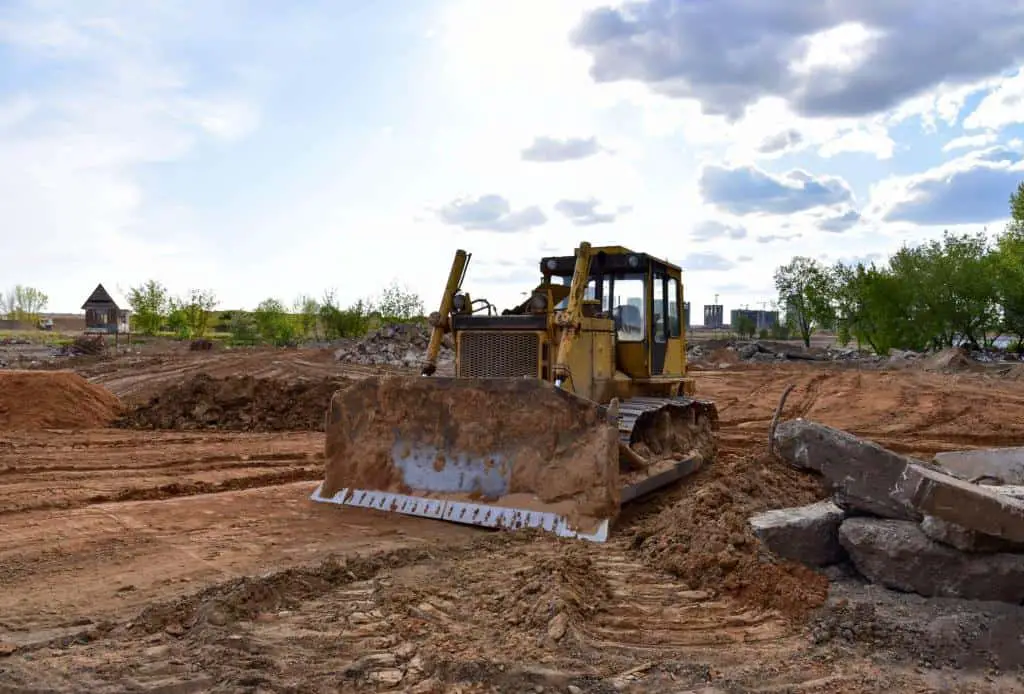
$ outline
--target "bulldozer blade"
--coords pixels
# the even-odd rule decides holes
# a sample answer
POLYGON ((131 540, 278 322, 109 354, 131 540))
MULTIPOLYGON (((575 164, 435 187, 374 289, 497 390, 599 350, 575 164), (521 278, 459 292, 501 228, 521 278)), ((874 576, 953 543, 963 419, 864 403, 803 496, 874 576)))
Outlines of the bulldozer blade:
POLYGON ((364 379, 334 394, 326 416, 325 478, 311 497, 314 501, 361 507, 496 528, 539 528, 563 536, 604 542, 620 504, 617 425, 604 407, 537 379, 475 379, 404 376, 383 376, 364 379))

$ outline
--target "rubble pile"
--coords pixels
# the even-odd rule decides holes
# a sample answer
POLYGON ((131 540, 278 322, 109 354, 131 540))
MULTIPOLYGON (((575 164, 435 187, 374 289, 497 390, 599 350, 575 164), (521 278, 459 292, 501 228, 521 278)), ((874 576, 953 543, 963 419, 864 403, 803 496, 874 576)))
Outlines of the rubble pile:
MULTIPOLYGON (((386 325, 366 336, 353 344, 336 350, 335 357, 342 362, 365 365, 384 365, 408 367, 418 367, 424 358, 430 340, 431 328, 426 322, 422 323, 403 323, 386 325)), ((454 350, 450 335, 445 335, 439 355, 438 362, 439 366, 454 363, 454 350)))
POLYGON ((773 439, 780 457, 793 467, 820 476, 834 494, 832 500, 796 508, 772 510, 751 516, 750 525, 755 535, 777 556, 819 567, 849 560, 859 573, 872 582, 898 591, 915 593, 928 597, 951 597, 1019 603, 1024 601, 1024 447, 940 453, 930 462, 909 458, 843 431, 802 419, 780 423, 773 439))
POLYGON ((888 365, 897 367, 913 365, 927 371, 950 373, 978 370, 982 365, 1012 365, 1021 363, 1021 357, 1016 352, 1003 350, 968 349, 964 347, 955 347, 933 352, 918 352, 907 350, 893 350, 885 357, 868 350, 832 345, 823 348, 813 347, 807 350, 800 344, 769 341, 751 341, 731 340, 724 343, 705 344, 692 342, 687 347, 687 359, 694 362, 721 362, 725 364, 736 361, 755 362, 800 361, 839 362, 856 362, 860 364, 888 365))

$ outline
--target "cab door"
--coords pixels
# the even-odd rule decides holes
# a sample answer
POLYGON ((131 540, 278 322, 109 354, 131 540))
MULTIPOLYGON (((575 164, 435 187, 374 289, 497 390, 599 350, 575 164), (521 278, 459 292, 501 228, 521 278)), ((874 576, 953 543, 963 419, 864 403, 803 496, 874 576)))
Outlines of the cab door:
POLYGON ((652 280, 650 284, 651 300, 651 307, 649 325, 649 341, 651 353, 651 375, 659 375, 664 374, 669 346, 670 329, 669 314, 669 278, 665 273, 657 270, 652 273, 652 280))

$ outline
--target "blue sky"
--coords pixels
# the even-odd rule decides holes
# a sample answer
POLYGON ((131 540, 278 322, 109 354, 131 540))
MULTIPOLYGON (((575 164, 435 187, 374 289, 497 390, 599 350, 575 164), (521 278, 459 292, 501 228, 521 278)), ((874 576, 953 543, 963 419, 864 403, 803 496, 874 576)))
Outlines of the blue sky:
POLYGON ((1008 196, 1024 176, 1024 10, 1017 1, 980 0, 970 3, 762 3, 751 0, 649 0, 644 2, 444 0, 222 1, 168 3, 140 0, 9 0, 0 3, 0 254, 5 259, 0 291, 19 283, 40 287, 51 296, 50 309, 75 311, 97 282, 123 289, 155 277, 176 293, 212 288, 224 307, 253 307, 267 296, 288 300, 334 287, 344 302, 374 294, 395 279, 421 295, 429 307, 437 302, 455 248, 473 252, 467 288, 506 307, 534 284, 540 255, 570 252, 581 241, 624 244, 683 265, 687 296, 697 307, 719 296, 728 309, 773 300, 772 272, 796 253, 826 260, 882 257, 900 246, 940 235, 943 229, 999 231, 1005 223, 1008 196))

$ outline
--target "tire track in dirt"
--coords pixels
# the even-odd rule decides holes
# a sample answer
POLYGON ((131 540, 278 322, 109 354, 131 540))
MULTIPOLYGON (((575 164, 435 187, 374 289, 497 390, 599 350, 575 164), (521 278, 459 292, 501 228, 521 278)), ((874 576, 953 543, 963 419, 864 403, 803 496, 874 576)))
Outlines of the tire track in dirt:
MULTIPOLYGON (((571 686, 587 692, 679 692, 688 690, 839 693, 864 690, 865 671, 813 657, 801 628, 773 613, 746 609, 704 593, 684 590, 670 577, 642 565, 624 543, 593 547, 492 535, 467 545, 403 550, 221 582, 181 600, 152 604, 130 622, 85 632, 73 653, 31 644, 24 649, 35 656, 10 672, 28 682, 40 682, 44 672, 63 673, 72 657, 86 679, 74 683, 101 692, 130 680, 137 686, 222 687, 240 689, 326 691, 489 692, 566 691, 571 686), (123 656, 115 662, 107 655, 116 649, 123 656)), ((71 690, 70 683, 53 682, 54 691, 71 690)))
POLYGON ((198 481, 173 482, 151 486, 135 487, 131 485, 116 492, 66 498, 34 500, 21 502, 16 501, 5 504, 0 503, 0 516, 43 510, 71 510, 101 504, 146 500, 154 501, 174 498, 222 493, 262 487, 271 487, 306 481, 315 481, 321 479, 323 474, 322 466, 280 470, 264 474, 233 477, 216 482, 198 481))

